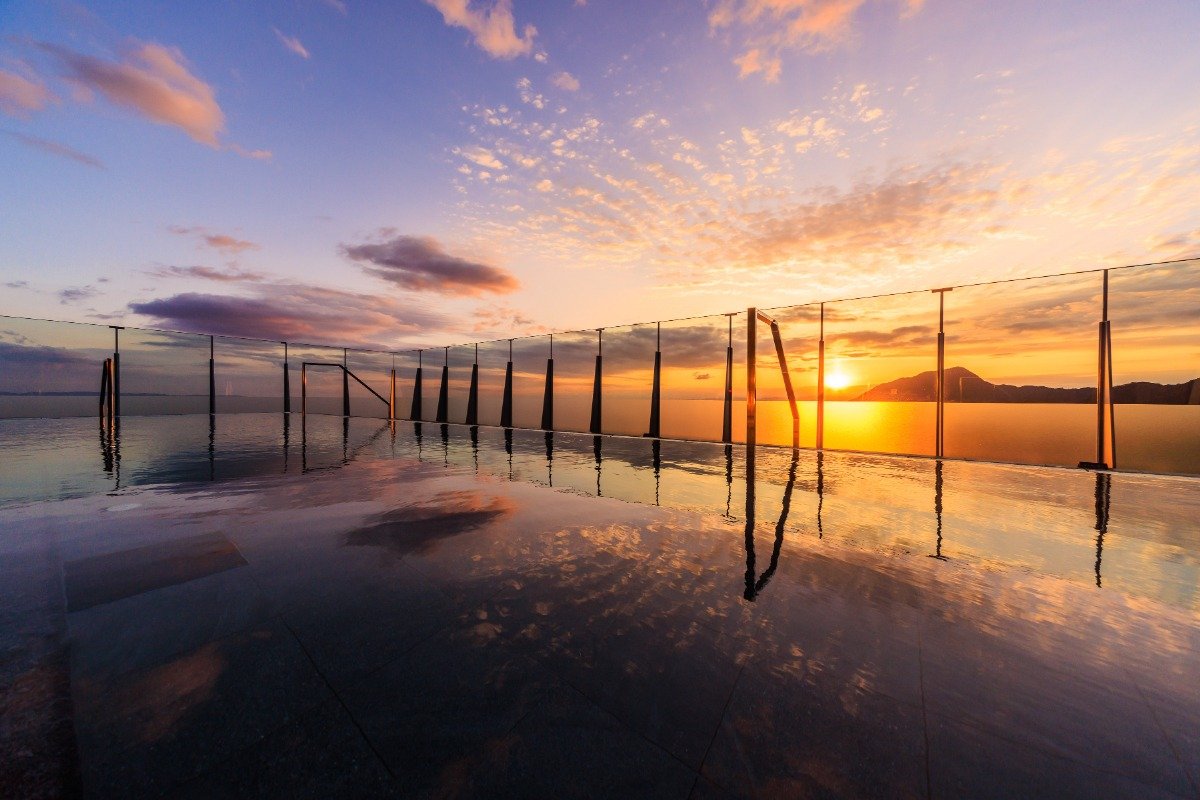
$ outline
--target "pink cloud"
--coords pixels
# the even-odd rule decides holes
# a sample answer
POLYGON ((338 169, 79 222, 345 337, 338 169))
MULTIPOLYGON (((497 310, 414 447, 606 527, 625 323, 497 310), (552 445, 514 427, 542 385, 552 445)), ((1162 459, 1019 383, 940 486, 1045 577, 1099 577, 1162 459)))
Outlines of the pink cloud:
POLYGON ((43 45, 44 49, 56 56, 66 68, 69 80, 82 90, 98 92, 113 103, 133 110, 156 123, 178 127, 195 140, 215 148, 220 146, 219 135, 224 131, 225 119, 211 86, 191 73, 181 51, 154 43, 134 42, 118 62, 86 55, 55 45, 43 45))
POLYGON ((470 32, 475 43, 479 48, 494 58, 510 59, 520 55, 527 55, 532 51, 533 39, 538 31, 531 23, 524 26, 522 34, 518 36, 512 8, 512 0, 497 0, 489 6, 476 9, 471 9, 469 0, 424 0, 439 11, 447 25, 463 28, 470 32))
POLYGON ((251 241, 238 239, 229 235, 217 233, 210 233, 207 229, 200 227, 169 226, 167 230, 171 233, 178 235, 195 235, 199 237, 204 245, 220 251, 228 255, 235 255, 248 250, 260 250, 260 245, 251 241))
POLYGON ((11 116, 24 117, 31 112, 40 110, 58 98, 41 83, 6 70, 0 70, 0 109, 11 116))
POLYGON ((288 36, 283 33, 277 28, 272 28, 280 41, 286 49, 306 60, 310 58, 310 53, 300 41, 298 37, 288 36))

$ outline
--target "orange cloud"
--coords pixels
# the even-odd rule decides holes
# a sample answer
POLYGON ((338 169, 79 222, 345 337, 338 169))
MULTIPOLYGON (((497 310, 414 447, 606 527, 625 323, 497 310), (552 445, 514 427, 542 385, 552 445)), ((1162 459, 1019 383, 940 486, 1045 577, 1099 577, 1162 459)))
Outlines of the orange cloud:
POLYGON ((168 232, 178 235, 198 235, 204 245, 220 251, 228 255, 235 255, 248 250, 255 250, 260 249, 260 245, 251 241, 238 239, 229 235, 209 232, 202 227, 169 226, 168 232))
POLYGON ((217 148, 225 125, 225 116, 216 100, 213 88, 191 73, 181 51, 158 44, 135 42, 119 62, 81 54, 56 45, 43 45, 44 49, 56 56, 67 70, 69 80, 85 92, 98 92, 113 103, 133 110, 156 123, 178 127, 198 142, 217 148))
POLYGON ((42 83, 5 70, 0 70, 0 109, 11 116, 24 117, 30 112, 41 110, 49 103, 58 99, 42 83))
POLYGON ((463 28, 470 32, 475 43, 479 48, 494 58, 510 59, 520 55, 527 55, 532 51, 533 39, 537 32, 535 26, 526 24, 521 35, 517 35, 511 0, 497 0, 489 7, 472 9, 468 0, 425 0, 441 13, 447 25, 463 28))

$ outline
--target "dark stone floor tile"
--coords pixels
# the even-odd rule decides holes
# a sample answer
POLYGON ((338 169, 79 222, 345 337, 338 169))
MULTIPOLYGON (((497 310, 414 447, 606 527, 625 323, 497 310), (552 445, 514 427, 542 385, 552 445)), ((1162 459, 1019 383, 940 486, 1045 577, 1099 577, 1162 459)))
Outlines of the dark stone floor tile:
POLYGON ((340 798, 382 798, 399 796, 399 786, 370 748, 340 704, 332 698, 304 717, 267 736, 264 740, 172 793, 172 797, 211 800, 222 798, 283 798, 325 800, 340 798))
POLYGON ((924 728, 920 708, 848 683, 840 683, 834 675, 815 676, 746 667, 741 676, 702 769, 703 775, 732 795, 742 797, 863 797, 922 798, 926 796, 924 728))
POLYGON ((637 797, 686 798, 696 781, 696 774, 660 748, 638 735, 575 691, 565 688, 553 692, 509 733, 488 744, 485 759, 469 779, 471 796, 491 797, 624 798, 637 797))
POLYGON ((953 721, 936 714, 929 714, 929 724, 931 797, 936 800, 971 797, 978 800, 1020 798, 1031 800, 1042 798, 1057 800, 1094 800, 1098 798, 1145 800, 1177 798, 1191 794, 1177 795, 1156 786, 1093 768, 1038 748, 1012 742, 971 725, 953 721))
POLYGON ((280 622, 276 620, 205 645, 158 666, 122 674, 109 680, 80 680, 74 687, 74 708, 85 792, 97 797, 131 797, 158 794, 209 769, 307 712, 331 694, 296 640, 280 622))
POLYGON ((468 786, 467 778, 486 758, 489 749, 504 741, 510 730, 538 704, 557 683, 556 678, 530 658, 505 646, 486 621, 477 628, 440 634, 344 690, 342 698, 369 740, 398 778, 405 796, 443 796, 459 794, 468 786))
POLYGON ((927 639, 923 651, 924 685, 927 710, 1051 754, 1172 792, 1186 794, 1192 790, 1186 773, 1145 698, 1122 668, 1097 671, 1084 666, 1077 672, 1058 670, 1059 664, 1047 665, 1038 651, 1016 651, 1000 640, 993 643, 990 634, 981 632, 972 647, 962 644, 948 650, 927 639))
POLYGON ((667 750, 693 769, 698 769, 718 725, 743 663, 736 642, 696 622, 676 627, 621 623, 600 642, 592 664, 581 664, 563 676, 574 688, 634 730, 667 750))
POLYGON ((176 585, 158 589, 72 613, 67 616, 72 671, 76 680, 107 680, 123 672, 159 665, 178 655, 267 620, 274 612, 247 570, 234 569, 176 585))

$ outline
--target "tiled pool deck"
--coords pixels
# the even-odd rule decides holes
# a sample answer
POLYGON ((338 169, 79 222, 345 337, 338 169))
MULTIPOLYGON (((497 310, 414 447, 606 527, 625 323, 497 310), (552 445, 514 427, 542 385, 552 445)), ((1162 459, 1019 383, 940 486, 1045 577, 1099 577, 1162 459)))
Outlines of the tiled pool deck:
POLYGON ((0 653, 0 780, 18 796, 173 797, 1194 797, 1200 794, 1200 481, 863 455, 761 450, 749 483, 742 448, 524 432, 413 425, 313 417, 284 431, 279 414, 220 418, 210 440, 207 417, 127 419, 116 443, 93 421, 0 421, 0 653))

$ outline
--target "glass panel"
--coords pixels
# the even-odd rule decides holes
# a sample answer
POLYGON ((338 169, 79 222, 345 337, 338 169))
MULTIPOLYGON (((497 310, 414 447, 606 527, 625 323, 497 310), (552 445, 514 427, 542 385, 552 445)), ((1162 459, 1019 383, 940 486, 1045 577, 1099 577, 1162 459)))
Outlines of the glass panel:
POLYGON ((217 413, 229 413, 282 411, 282 343, 253 341, 215 337, 214 342, 214 366, 217 413))
MULTIPOLYGON (((803 447, 816 447, 817 399, 821 308, 819 304, 765 310, 778 322, 800 417, 799 444, 803 447)), ((767 330, 759 332, 758 356, 760 364, 759 387, 758 438, 760 442, 783 445, 791 445, 791 413, 787 403, 777 356, 768 325, 767 330), (764 403, 761 387, 764 376, 764 368, 768 384, 782 401, 769 399, 764 403)), ((831 446, 826 435, 825 447, 831 446)), ((828 432, 828 416, 825 423, 828 432)))
POLYGON ((541 427, 547 360, 550 353, 550 336, 539 336, 513 340, 514 379, 513 422, 515 427, 531 428, 536 429, 541 427))
POLYGON ((407 351, 394 354, 394 360, 396 371, 396 391, 397 417, 401 419, 411 419, 412 406, 415 384, 415 375, 418 359, 415 351, 407 351))
POLYGON ((1200 259, 1183 263, 1110 271, 1109 317, 1111 330, 1117 453, 1116 465, 1123 469, 1200 474, 1200 259))
POLYGON ((314 364, 342 364, 343 350, 336 348, 307 345, 289 345, 290 388, 293 396, 292 408, 295 413, 303 410, 301 401, 303 376, 307 374, 307 412, 311 414, 321 414, 342 415, 342 377, 340 369, 334 366, 318 366, 314 364), (306 370, 304 362, 310 362, 306 370))
POLYGON ((208 379, 209 337, 191 334, 164 333, 128 328, 121 331, 120 364, 121 409, 123 415, 208 413, 208 379))
POLYGON ((493 342, 481 343, 478 350, 479 368, 479 391, 478 422, 482 425, 498 426, 501 422, 501 416, 505 373, 509 352, 509 341, 503 340, 493 342))
POLYGON ((364 351, 348 350, 347 355, 347 364, 351 372, 366 384, 376 395, 351 378, 349 382, 351 416, 387 419, 388 413, 387 401, 390 393, 390 374, 392 362, 392 354, 375 351, 364 351))
POLYGON ((588 432, 590 425, 591 406, 597 349, 597 333, 593 331, 554 334, 553 348, 555 364, 554 403, 554 429, 561 430, 588 432))
POLYGON ((428 421, 436 420, 436 415, 438 404, 443 368, 448 364, 448 348, 436 348, 424 351, 422 358, 424 366, 422 384, 422 419, 428 421))
POLYGON ((602 431, 607 434, 640 436, 648 431, 651 398, 654 357, 656 345, 656 325, 649 324, 605 329, 603 338, 602 411, 602 431))
POLYGON ((946 365, 945 455, 952 457, 1070 466, 1096 459, 1095 393, 1097 361, 1097 323, 1100 317, 1101 276, 1097 273, 953 289, 945 295, 946 365))
MULTIPOLYGON (((934 455, 935 451, 938 295, 930 292, 825 304, 825 388, 826 392, 824 442, 826 448, 904 454, 934 455)), ((946 362, 948 383, 957 374, 946 362)))
POLYGON ((731 341, 733 348, 732 384, 734 401, 731 414, 734 440, 745 440, 745 369, 746 333, 743 313, 730 318, 723 315, 662 323, 662 411, 661 431, 663 437, 721 441, 723 428, 725 372, 727 350, 731 341))
POLYGON ((89 416, 98 414, 100 384, 103 360, 112 356, 113 331, 101 325, 59 323, 0 316, 0 417, 48 417, 89 416))
POLYGON ((471 375, 476 356, 475 345, 462 345, 449 348, 449 372, 448 421, 454 423, 464 423, 466 419, 471 375))

